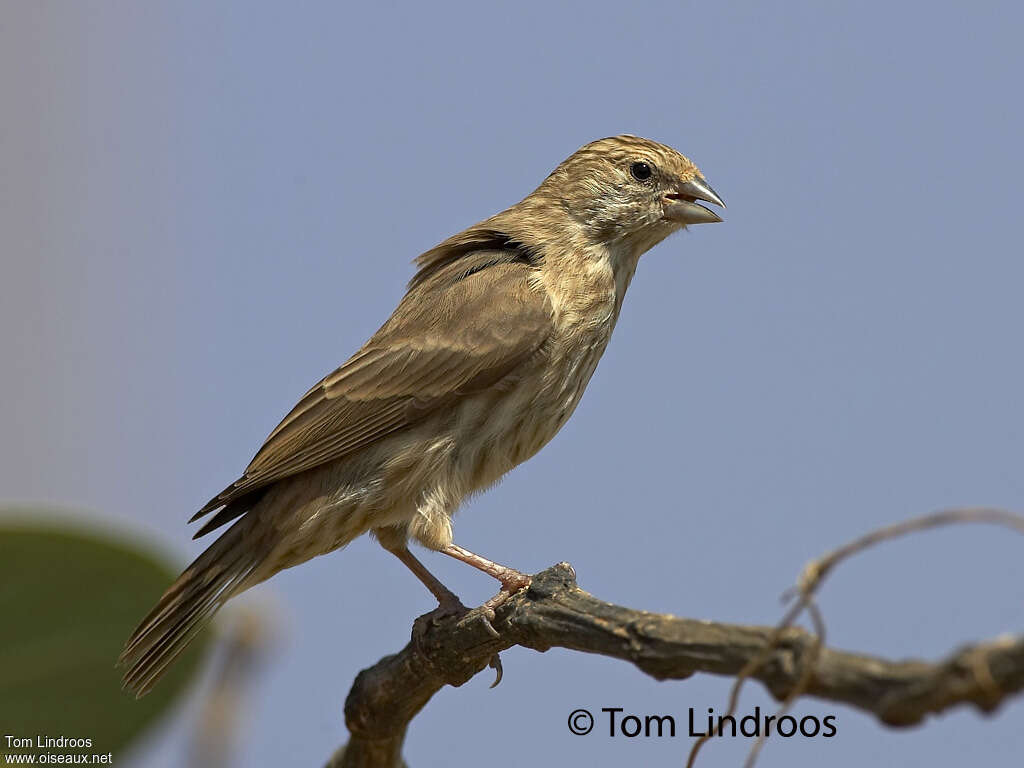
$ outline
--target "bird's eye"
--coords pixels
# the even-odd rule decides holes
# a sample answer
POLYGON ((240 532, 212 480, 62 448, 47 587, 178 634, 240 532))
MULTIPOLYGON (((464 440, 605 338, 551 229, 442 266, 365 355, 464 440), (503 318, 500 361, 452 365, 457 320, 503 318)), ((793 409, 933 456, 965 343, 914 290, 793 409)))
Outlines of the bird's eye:
POLYGON ((630 174, 636 179, 640 181, 644 181, 650 178, 653 172, 652 168, 647 162, 635 162, 630 165, 630 174))

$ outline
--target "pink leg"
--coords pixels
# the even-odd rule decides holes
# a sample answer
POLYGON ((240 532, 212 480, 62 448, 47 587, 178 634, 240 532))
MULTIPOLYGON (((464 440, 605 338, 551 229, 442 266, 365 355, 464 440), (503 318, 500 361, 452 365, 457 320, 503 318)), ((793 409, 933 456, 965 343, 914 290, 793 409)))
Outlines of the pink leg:
MULTIPOLYGON (((494 609, 503 603, 513 594, 531 583, 531 577, 516 570, 493 562, 453 544, 440 551, 486 573, 499 580, 502 586, 501 591, 481 606, 483 613, 481 617, 485 626, 493 637, 499 637, 490 620, 494 618, 494 609)), ((468 611, 459 598, 440 582, 408 549, 404 544, 400 546, 390 546, 385 543, 385 548, 395 554, 431 592, 438 600, 441 613, 464 613, 468 611)), ((500 657, 496 652, 488 665, 496 671, 496 677, 491 687, 497 686, 501 681, 503 674, 500 657)))
POLYGON ((388 548, 427 588, 437 599, 443 613, 463 613, 468 610, 457 596, 438 580, 406 547, 402 547, 394 549, 388 548))
POLYGON ((513 594, 530 585, 531 581, 530 576, 514 569, 496 563, 456 545, 453 544, 439 551, 472 566, 497 579, 501 584, 501 591, 481 606, 492 610, 503 603, 513 594))

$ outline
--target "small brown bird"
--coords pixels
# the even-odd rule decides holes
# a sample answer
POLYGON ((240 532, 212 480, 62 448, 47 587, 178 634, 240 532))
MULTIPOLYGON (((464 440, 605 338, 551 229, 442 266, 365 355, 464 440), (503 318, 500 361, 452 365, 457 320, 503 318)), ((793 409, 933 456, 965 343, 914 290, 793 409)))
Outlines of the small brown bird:
POLYGON ((212 514, 195 537, 236 521, 180 575, 130 637, 120 657, 126 686, 142 696, 226 600, 284 569, 339 548, 367 531, 407 566, 437 598, 442 608, 463 609, 459 600, 406 548, 410 539, 474 566, 499 580, 502 591, 485 605, 492 607, 529 583, 529 577, 454 545, 451 518, 465 498, 487 488, 542 448, 571 416, 609 340, 640 256, 672 233, 693 224, 722 221, 697 200, 724 205, 691 161, 666 145, 625 134, 592 142, 568 157, 523 201, 442 242, 416 259, 418 270, 393 315, 351 359, 312 388, 270 435, 240 478, 200 509, 191 521, 212 514))

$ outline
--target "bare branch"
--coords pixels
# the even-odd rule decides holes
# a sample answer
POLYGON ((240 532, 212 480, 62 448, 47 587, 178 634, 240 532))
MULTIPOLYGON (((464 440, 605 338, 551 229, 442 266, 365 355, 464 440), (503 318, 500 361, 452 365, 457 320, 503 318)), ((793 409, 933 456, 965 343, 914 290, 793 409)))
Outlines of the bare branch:
POLYGON ((745 673, 761 682, 781 702, 805 684, 807 694, 872 713, 888 726, 909 726, 956 705, 969 704, 986 713, 994 710, 1005 698, 1024 688, 1024 637, 1008 637, 961 649, 942 662, 893 661, 820 647, 817 636, 797 627, 746 626, 696 620, 640 611, 606 603, 578 588, 572 567, 563 562, 534 576, 532 586, 500 607, 492 624, 498 635, 494 636, 477 610, 461 617, 421 616, 415 623, 409 645, 358 674, 345 704, 345 716, 352 739, 327 765, 346 768, 398 768, 407 724, 444 684, 460 686, 486 667, 494 654, 517 645, 543 652, 555 646, 627 660, 656 679, 683 679, 698 672, 736 677, 745 673), (817 655, 812 668, 804 664, 817 655))

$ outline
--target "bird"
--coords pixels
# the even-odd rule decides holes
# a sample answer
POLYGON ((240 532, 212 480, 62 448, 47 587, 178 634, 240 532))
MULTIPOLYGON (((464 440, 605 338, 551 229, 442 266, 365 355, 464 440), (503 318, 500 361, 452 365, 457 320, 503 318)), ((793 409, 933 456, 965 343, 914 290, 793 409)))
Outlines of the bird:
POLYGON ((672 234, 693 225, 723 221, 719 215, 697 201, 725 206, 693 162, 667 145, 631 134, 591 141, 569 156, 520 202, 452 236, 415 259, 417 269, 394 313, 350 359, 311 388, 270 434, 241 476, 197 511, 190 522, 205 518, 194 539, 231 525, 180 574, 130 636, 119 658, 125 688, 143 696, 228 599, 286 569, 340 548, 366 532, 404 563, 437 599, 439 611, 465 610, 458 597, 437 579, 409 549, 410 541, 465 562, 497 579, 501 590, 482 607, 491 610, 530 583, 530 576, 459 547, 453 540, 452 516, 465 499, 488 488, 547 444, 572 415, 609 341, 640 256, 672 234))

